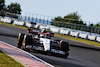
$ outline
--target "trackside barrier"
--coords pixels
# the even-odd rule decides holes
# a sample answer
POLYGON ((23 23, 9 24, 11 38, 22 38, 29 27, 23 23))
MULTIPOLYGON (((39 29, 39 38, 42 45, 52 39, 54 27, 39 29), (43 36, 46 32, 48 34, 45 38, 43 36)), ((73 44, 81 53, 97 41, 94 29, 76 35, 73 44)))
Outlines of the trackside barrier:
POLYGON ((87 32, 82 31, 80 32, 78 37, 83 38, 81 39, 86 39, 89 33, 87 32))
POLYGON ((35 28, 40 28, 38 27, 42 24, 38 23, 35 25, 35 28))
POLYGON ((11 18, 9 17, 4 17, 4 23, 11 23, 11 18))
POLYGON ((68 35, 70 31, 70 29, 66 28, 60 28, 60 29, 59 33, 64 35, 68 35))
POLYGON ((79 32, 76 30, 71 30, 70 33, 71 37, 72 36, 78 37, 79 32))
POLYGON ((0 15, 0 21, 2 17, 0 15))
POLYGON ((98 42, 100 42, 100 35, 97 35, 96 40, 98 42))
POLYGON ((11 18, 9 17, 3 17, 5 18, 1 17, 0 16, 0 21, 6 23, 11 23, 11 18))
POLYGON ((60 28, 55 26, 50 26, 50 31, 54 33, 59 33, 60 28))
POLYGON ((3 22, 3 18, 1 17, 0 16, 0 21, 3 22))
POLYGON ((49 30, 49 27, 46 25, 41 24, 39 27, 39 29, 45 29, 49 30))
POLYGON ((24 25, 24 21, 14 20, 13 25, 17 25, 22 26, 24 25))
POLYGON ((27 21, 25 21, 25 26, 30 28, 31 26, 32 28, 32 24, 27 21))
POLYGON ((57 33, 65 35, 70 35, 75 37, 79 37, 83 39, 88 39, 92 41, 96 41, 100 42, 100 37, 98 36, 97 38, 97 34, 92 33, 92 34, 88 32, 76 30, 66 28, 58 27, 51 25, 44 25, 39 23, 35 25, 37 25, 38 28, 39 26, 39 29, 43 29, 43 28, 47 29, 52 32, 55 33, 57 33))
POLYGON ((6 21, 6 19, 5 18, 1 18, 1 21, 5 23, 6 21))
POLYGON ((6 18, 6 23, 11 23, 12 19, 11 21, 11 18, 6 18))
POLYGON ((92 33, 88 35, 88 39, 91 40, 95 41, 96 37, 96 34, 92 33))
POLYGON ((54 26, 51 25, 47 25, 49 29, 50 32, 50 28, 54 26))

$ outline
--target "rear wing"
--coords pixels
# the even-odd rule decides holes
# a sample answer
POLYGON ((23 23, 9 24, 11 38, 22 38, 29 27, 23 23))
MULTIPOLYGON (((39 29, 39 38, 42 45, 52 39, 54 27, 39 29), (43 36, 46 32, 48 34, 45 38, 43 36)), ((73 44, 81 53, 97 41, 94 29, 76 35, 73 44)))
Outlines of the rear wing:
POLYGON ((28 29, 28 33, 35 34, 39 34, 37 33, 44 34, 54 36, 54 33, 48 32, 44 33, 39 30, 32 29, 28 29))
POLYGON ((37 34, 41 32, 41 31, 33 29, 28 29, 28 33, 35 34, 37 34))

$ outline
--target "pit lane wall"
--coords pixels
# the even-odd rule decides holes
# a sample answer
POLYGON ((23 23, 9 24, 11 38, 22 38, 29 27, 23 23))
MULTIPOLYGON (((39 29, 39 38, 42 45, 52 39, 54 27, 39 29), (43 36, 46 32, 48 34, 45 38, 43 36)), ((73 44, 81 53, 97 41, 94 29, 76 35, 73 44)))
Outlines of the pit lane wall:
POLYGON ((93 41, 100 42, 100 34, 92 33, 78 30, 71 29, 62 27, 59 27, 51 25, 46 25, 39 23, 31 23, 27 21, 23 21, 16 19, 8 17, 1 17, 0 15, 0 21, 4 23, 7 23, 20 26, 25 26, 31 28, 33 28, 44 29, 44 28, 54 33, 62 34, 63 35, 67 35, 75 37, 89 40, 93 41))

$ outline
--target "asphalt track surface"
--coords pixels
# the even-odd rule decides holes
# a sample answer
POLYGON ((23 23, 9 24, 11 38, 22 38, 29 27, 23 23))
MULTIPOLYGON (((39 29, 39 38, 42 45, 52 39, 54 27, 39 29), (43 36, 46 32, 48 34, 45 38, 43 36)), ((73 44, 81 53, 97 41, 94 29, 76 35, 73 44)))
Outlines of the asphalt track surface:
MULTIPOLYGON (((100 51, 98 50, 96 50, 84 48, 74 46, 70 46, 70 50, 71 48, 70 53, 70 54, 67 59, 54 56, 46 55, 41 53, 37 53, 31 52, 31 54, 33 54, 38 57, 55 66, 56 67, 100 67, 100 51)), ((14 46, 16 46, 17 42, 17 37, 18 33, 23 32, 21 33, 25 33, 28 31, 23 29, 12 27, 1 25, 0 26, 0 40, 8 43, 14 46)), ((67 40, 65 41, 72 42, 74 41, 67 40)), ((76 44, 74 43, 78 44, 80 43, 75 42, 73 43, 76 44)), ((82 42, 81 45, 84 45, 82 42)))

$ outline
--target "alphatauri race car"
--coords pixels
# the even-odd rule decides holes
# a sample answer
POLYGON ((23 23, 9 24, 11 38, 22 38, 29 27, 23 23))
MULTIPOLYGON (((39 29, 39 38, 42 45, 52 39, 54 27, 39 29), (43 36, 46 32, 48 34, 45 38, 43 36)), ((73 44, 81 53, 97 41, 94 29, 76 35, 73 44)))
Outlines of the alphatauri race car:
POLYGON ((69 47, 69 43, 67 42, 62 41, 64 40, 55 40, 54 37, 54 33, 47 32, 46 30, 40 31, 36 30, 28 29, 28 34, 19 33, 18 37, 17 46, 17 47, 21 49, 31 51, 29 50, 41 51, 52 54, 57 55, 61 57, 67 58, 69 54, 69 49, 70 51, 69 47))

